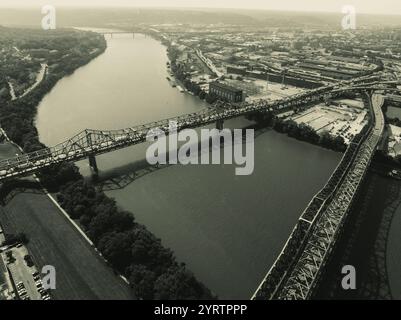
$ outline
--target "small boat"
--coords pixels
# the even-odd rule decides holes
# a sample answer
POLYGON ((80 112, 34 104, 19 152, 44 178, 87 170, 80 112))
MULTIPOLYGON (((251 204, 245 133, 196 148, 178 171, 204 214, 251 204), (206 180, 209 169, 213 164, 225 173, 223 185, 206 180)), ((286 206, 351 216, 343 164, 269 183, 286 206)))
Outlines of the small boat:
POLYGON ((166 79, 169 81, 171 80, 167 75, 166 79))

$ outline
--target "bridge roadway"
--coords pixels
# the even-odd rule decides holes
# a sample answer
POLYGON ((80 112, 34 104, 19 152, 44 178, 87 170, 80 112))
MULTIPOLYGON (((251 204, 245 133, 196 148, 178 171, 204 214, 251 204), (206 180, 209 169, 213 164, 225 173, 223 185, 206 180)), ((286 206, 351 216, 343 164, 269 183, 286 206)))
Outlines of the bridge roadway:
POLYGON ((100 32, 96 32, 102 35, 106 35, 121 34, 133 34, 136 32, 134 31, 98 31, 100 32))
POLYGON ((370 121, 365 127, 361 134, 355 137, 347 149, 339 165, 326 185, 312 200, 300 218, 279 256, 254 294, 252 299, 256 300, 269 299, 311 299, 313 291, 318 282, 328 258, 334 247, 347 217, 352 202, 368 169, 369 165, 383 133, 385 123, 383 114, 381 109, 385 99, 379 95, 373 95, 372 99, 367 97, 363 100, 370 110, 371 117, 370 121))
POLYGON ((55 146, 0 161, 0 182, 10 179, 29 175, 49 166, 65 162, 74 162, 88 158, 91 166, 97 171, 95 156, 144 142, 149 131, 157 128, 169 135, 169 121, 177 121, 177 131, 216 123, 220 130, 224 121, 238 116, 262 112, 269 112, 278 113, 301 107, 319 101, 329 94, 334 95, 339 95, 346 91, 350 90, 351 86, 360 83, 371 82, 377 76, 369 76, 350 81, 345 81, 312 90, 272 102, 262 101, 252 103, 244 103, 234 106, 224 106, 224 108, 212 108, 199 112, 176 117, 120 130, 98 130, 86 129, 68 140, 55 146), (346 89, 341 90, 342 86, 346 89))

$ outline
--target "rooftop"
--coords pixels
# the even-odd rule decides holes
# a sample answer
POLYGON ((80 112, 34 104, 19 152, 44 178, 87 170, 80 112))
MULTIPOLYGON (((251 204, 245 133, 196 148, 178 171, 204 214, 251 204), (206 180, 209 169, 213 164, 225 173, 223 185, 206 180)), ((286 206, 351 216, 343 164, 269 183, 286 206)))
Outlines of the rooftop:
POLYGON ((213 82, 209 85, 225 90, 230 91, 234 93, 242 93, 242 90, 226 84, 218 82, 213 82))

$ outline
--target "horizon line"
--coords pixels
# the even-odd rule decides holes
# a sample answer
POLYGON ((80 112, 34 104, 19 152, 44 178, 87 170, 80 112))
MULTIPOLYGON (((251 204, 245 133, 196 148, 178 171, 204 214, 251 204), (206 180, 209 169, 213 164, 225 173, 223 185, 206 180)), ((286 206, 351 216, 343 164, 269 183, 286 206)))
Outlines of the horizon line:
MULTIPOLYGON (((193 7, 171 6, 164 7, 162 6, 146 6, 124 5, 107 5, 109 4, 95 5, 85 4, 81 5, 73 4, 75 5, 64 4, 55 6, 55 7, 73 9, 124 9, 148 9, 153 10, 157 9, 162 10, 209 10, 207 11, 215 10, 222 11, 220 10, 249 11, 279 12, 288 13, 312 13, 337 14, 342 15, 341 11, 321 10, 298 10, 290 9, 292 10, 282 9, 254 8, 250 8, 222 7, 193 7)), ((42 5, 35 6, 33 5, 8 5, 2 6, 0 3, 0 9, 11 9, 24 10, 37 9, 42 7, 42 5)), ((382 16, 400 16, 401 13, 384 13, 361 12, 357 13, 363 15, 382 16)))

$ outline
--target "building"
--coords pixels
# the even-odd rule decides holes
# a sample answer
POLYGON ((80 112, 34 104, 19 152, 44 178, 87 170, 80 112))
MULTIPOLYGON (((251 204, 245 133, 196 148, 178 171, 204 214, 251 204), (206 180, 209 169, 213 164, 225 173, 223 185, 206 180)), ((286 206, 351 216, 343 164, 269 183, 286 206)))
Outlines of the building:
POLYGON ((349 80, 360 75, 358 71, 354 71, 342 69, 341 70, 333 67, 329 67, 320 65, 317 63, 314 64, 310 63, 299 63, 298 66, 299 67, 303 69, 311 70, 319 72, 322 76, 329 77, 341 80, 349 80))
POLYGON ((244 77, 247 71, 247 69, 246 67, 236 66, 227 66, 227 73, 243 75, 244 77))
POLYGON ((308 80, 304 74, 302 78, 293 76, 286 75, 284 78, 284 83, 283 82, 283 74, 261 71, 249 71, 245 69, 232 67, 231 66, 227 68, 227 72, 233 74, 237 74, 243 76, 249 77, 276 83, 283 83, 284 85, 289 85, 303 88, 314 89, 323 86, 323 83, 320 82, 320 75, 316 75, 309 77, 315 80, 308 80))
POLYGON ((221 100, 229 102, 242 102, 243 100, 243 91, 241 90, 219 82, 213 82, 209 84, 209 94, 220 99, 221 100))
POLYGON ((385 97, 387 101, 391 104, 398 106, 401 106, 401 96, 399 95, 387 94, 385 97))

